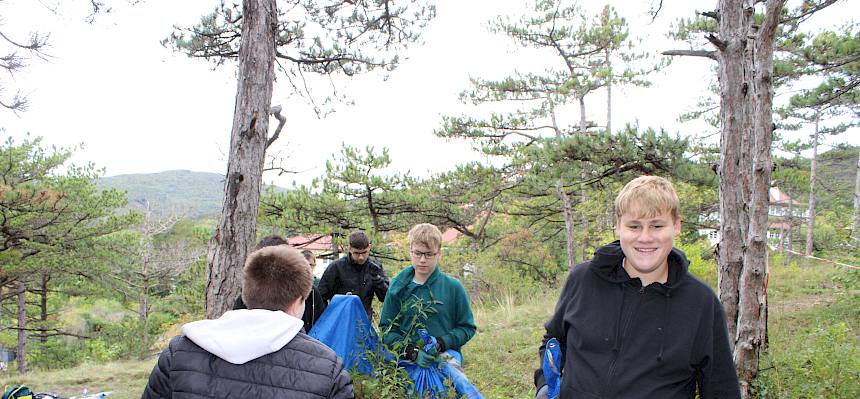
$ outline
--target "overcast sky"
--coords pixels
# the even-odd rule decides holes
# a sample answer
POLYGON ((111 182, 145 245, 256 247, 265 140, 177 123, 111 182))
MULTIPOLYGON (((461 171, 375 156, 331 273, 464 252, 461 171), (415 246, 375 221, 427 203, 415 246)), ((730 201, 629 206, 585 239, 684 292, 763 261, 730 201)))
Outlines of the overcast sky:
MULTIPOLYGON (((206 61, 190 59, 161 46, 160 41, 171 33, 173 25, 190 26, 218 4, 218 0, 144 0, 133 7, 116 0, 113 12, 98 16, 94 24, 82 23, 86 1, 64 0, 56 13, 50 11, 60 0, 0 0, 3 31, 23 35, 35 29, 50 34, 49 60, 32 60, 27 72, 14 77, 14 85, 30 95, 30 109, 16 115, 0 109, 0 125, 8 136, 21 137, 26 133, 43 137, 46 144, 78 148, 72 161, 77 164, 91 162, 106 169, 106 174, 147 173, 178 169, 225 173, 235 94, 235 66, 227 65, 215 70, 206 61)), ((487 21, 500 14, 514 15, 528 3, 518 0, 442 0, 437 3, 437 16, 422 34, 424 44, 411 46, 402 64, 384 81, 375 75, 361 77, 338 89, 355 102, 355 106, 338 105, 336 112, 321 120, 298 98, 290 97, 284 83, 277 81, 273 104, 283 104, 288 121, 279 141, 269 150, 287 157, 284 166, 303 173, 280 176, 268 173, 263 180, 283 186, 306 182, 324 173, 325 164, 342 145, 389 147, 394 170, 424 177, 477 157, 466 142, 447 142, 433 135, 443 116, 467 113, 474 109, 459 102, 457 94, 469 87, 469 76, 496 80, 516 70, 540 72, 546 60, 539 55, 520 49, 507 39, 487 32, 487 21)), ((668 68, 652 78, 651 88, 616 88, 613 94, 613 127, 636 121, 643 127, 663 127, 671 132, 694 133, 707 129, 702 123, 679 124, 678 115, 693 108, 712 80, 712 62, 699 58, 679 58, 668 68)), ((716 1, 685 1, 667 5, 656 22, 648 24, 649 1, 617 1, 631 25, 631 32, 644 39, 641 49, 655 54, 671 46, 665 36, 673 19, 711 8, 716 1)), ((841 25, 840 16, 858 15, 860 2, 850 0, 816 21, 820 26, 841 25)), ((602 92, 587 98, 590 120, 605 125, 605 97, 602 92)), ((830 141, 860 143, 860 135, 855 132, 830 141)), ((570 120, 578 119, 578 110, 567 113, 570 120)))

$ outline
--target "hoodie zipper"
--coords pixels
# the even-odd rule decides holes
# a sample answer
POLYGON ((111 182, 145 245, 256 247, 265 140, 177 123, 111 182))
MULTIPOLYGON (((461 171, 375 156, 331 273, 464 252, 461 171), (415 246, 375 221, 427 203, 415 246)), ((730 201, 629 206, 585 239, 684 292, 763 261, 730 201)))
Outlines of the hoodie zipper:
MULTIPOLYGON (((607 394, 613 382, 616 370, 617 362, 623 349, 624 341, 624 336, 625 338, 631 322, 634 315, 640 306, 645 293, 645 287, 643 285, 638 291, 637 299, 634 308, 626 316, 623 323, 620 337, 616 338, 619 340, 617 350, 614 351, 612 362, 610 364, 608 375, 601 397, 606 397, 607 394)), ((622 311, 624 306, 622 303, 622 311)))

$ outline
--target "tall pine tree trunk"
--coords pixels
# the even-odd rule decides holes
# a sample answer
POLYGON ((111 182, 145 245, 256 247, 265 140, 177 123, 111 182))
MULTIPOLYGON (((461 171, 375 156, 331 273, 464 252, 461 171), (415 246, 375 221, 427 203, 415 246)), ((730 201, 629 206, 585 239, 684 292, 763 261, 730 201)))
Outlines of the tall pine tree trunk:
POLYGON ((41 320, 39 339, 41 343, 46 343, 48 338, 46 325, 48 318, 48 284, 51 277, 46 273, 42 273, 40 289, 39 293, 40 297, 40 322, 41 320))
POLYGON ((605 65, 608 71, 607 74, 608 75, 606 87, 607 93, 607 104, 606 129, 607 133, 612 133, 611 124, 611 114, 612 92, 612 70, 609 55, 610 57, 610 52, 607 48, 604 53, 605 59, 605 65))
POLYGON ((817 160, 819 133, 819 122, 820 116, 816 114, 814 129, 810 175, 810 188, 808 210, 807 228, 806 243, 804 255, 807 257, 811 256, 814 242, 814 232, 816 205, 816 194, 815 190, 817 175, 817 160))
POLYGON ((557 191, 562 204, 562 208, 564 217, 566 234, 566 248, 568 259, 568 270, 572 270, 576 263, 576 246, 575 227, 572 202, 568 194, 564 190, 563 181, 560 177, 557 182, 557 191))
POLYGON ((856 171, 856 177, 854 197, 854 215, 852 233, 852 237, 855 244, 860 244, 860 151, 858 151, 858 159, 856 171))
MULTIPOLYGON (((573 203, 564 188, 564 180, 562 176, 557 181, 557 194, 561 202, 565 225, 566 241, 566 250, 568 258, 568 270, 571 271, 576 264, 576 228, 574 220, 573 203)), ((550 114, 556 137, 562 138, 562 132, 558 126, 553 102, 550 102, 550 114)))
POLYGON ((17 371, 22 374, 27 373, 28 369, 27 358, 27 334, 26 291, 26 285, 22 282, 18 282, 17 293, 17 314, 18 324, 16 353, 17 363, 17 371))
POLYGON ((789 266, 793 258, 793 237, 795 220, 794 213, 794 201, 793 199, 789 201, 789 210, 788 229, 787 236, 785 266, 789 266))
POLYGON ((584 94, 578 98, 580 109, 580 134, 585 134, 587 129, 586 113, 586 109, 584 99, 584 94))
POLYGON ((243 4, 241 45, 239 53, 239 67, 237 92, 232 129, 227 173, 225 177, 225 196, 221 215, 215 234, 209 244, 207 264, 207 285, 205 295, 205 312, 207 318, 216 318, 229 309, 231 302, 241 293, 241 272, 246 256, 253 247, 256 239, 257 218, 272 95, 274 72, 275 31, 278 24, 275 0, 245 0, 243 4))
POLYGON ((718 53, 720 93, 721 98, 720 115, 721 121, 719 183, 720 217, 721 240, 718 245, 718 259, 719 273, 718 278, 719 296, 725 310, 730 337, 734 338, 736 334, 739 296, 739 278, 743 265, 743 244, 745 240, 745 228, 748 224, 743 193, 749 188, 742 185, 743 167, 741 163, 741 154, 745 152, 743 128, 749 115, 744 105, 750 102, 746 95, 744 76, 747 75, 744 62, 746 35, 744 27, 748 26, 752 10, 744 10, 742 0, 728 1, 722 0, 718 8, 721 12, 720 29, 723 46, 718 53))
POLYGON ((744 398, 752 398, 752 383, 758 372, 759 355, 765 339, 765 320, 764 283, 767 266, 767 248, 766 244, 768 196, 771 170, 772 102, 773 46, 780 13, 784 5, 784 0, 767 0, 765 16, 760 26, 755 26, 753 0, 719 0, 719 37, 709 38, 718 50, 719 74, 721 101, 721 135, 720 202, 722 238, 718 253, 720 298, 725 308, 730 336, 733 340, 733 355, 744 398))

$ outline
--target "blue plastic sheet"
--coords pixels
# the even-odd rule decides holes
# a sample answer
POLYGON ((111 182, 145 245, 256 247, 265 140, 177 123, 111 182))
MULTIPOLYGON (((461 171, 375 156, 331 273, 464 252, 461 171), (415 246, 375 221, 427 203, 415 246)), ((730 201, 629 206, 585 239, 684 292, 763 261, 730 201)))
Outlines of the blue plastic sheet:
POLYGON ((551 338, 546 343, 544 355, 542 361, 542 367, 543 373, 548 389, 548 399, 554 399, 558 398, 560 394, 561 370, 562 355, 559 343, 555 338, 551 338))
MULTIPOLYGON (((447 396, 447 388, 444 381, 449 379, 459 397, 473 399, 484 399, 477 389, 468 380, 464 373, 456 365, 462 364, 462 356, 458 351, 448 350, 439 356, 439 360, 432 363, 430 367, 424 368, 410 362, 400 362, 414 382, 413 391, 413 396, 420 398, 428 397, 433 398, 442 398, 447 396)), ((424 350, 430 352, 437 344, 436 339, 428 334, 426 330, 421 329, 417 332, 424 343, 424 350)))
POLYGON ((366 351, 377 351, 379 347, 379 338, 370 321, 358 296, 354 295, 335 295, 321 316, 308 334, 334 350, 336 354, 343 359, 345 367, 350 370, 354 369, 363 374, 370 374, 373 369, 366 356, 366 351))
MULTIPOLYGON (((354 369, 363 374, 370 375, 374 369, 366 357, 368 352, 375 352, 392 361, 396 358, 380 346, 378 334, 374 330, 359 298, 354 295, 335 295, 308 335, 318 340, 329 347, 344 360, 345 367, 350 370, 354 369)), ((422 368, 411 362, 401 360, 397 363, 402 366, 413 381, 413 395, 422 398, 426 395, 433 398, 445 397, 447 390, 444 380, 450 380, 459 397, 471 399, 484 399, 459 368, 452 365, 449 360, 459 365, 464 361, 460 352, 449 350, 439 356, 440 360, 427 368, 422 368)), ((424 341, 424 349, 429 350, 437 345, 435 339, 424 330, 418 333, 424 341)))

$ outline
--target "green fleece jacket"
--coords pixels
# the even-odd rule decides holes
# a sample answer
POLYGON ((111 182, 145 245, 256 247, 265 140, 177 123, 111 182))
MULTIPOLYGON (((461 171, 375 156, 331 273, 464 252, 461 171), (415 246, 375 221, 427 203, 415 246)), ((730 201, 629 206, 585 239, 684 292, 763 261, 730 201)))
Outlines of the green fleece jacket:
POLYGON ((423 285, 413 282, 414 268, 409 265, 392 280, 381 311, 379 328, 383 335, 383 342, 390 347, 397 342, 419 343, 417 331, 413 331, 413 323, 423 324, 430 334, 444 341, 446 349, 458 350, 474 336, 476 328, 468 297, 462 284, 456 279, 440 271, 438 266, 423 285), (426 312, 426 318, 416 317, 415 301, 420 301, 436 310, 426 312))

